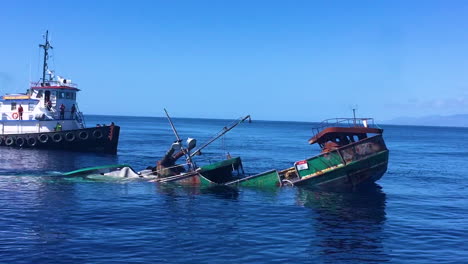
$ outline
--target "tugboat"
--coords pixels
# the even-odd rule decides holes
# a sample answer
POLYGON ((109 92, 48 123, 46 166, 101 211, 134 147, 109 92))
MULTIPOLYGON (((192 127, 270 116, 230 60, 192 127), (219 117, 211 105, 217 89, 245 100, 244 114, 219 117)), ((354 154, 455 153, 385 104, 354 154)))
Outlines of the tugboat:
POLYGON ((77 104, 77 94, 80 90, 71 80, 54 75, 54 72, 48 69, 48 51, 53 48, 50 44, 48 38, 48 31, 46 31, 44 44, 39 45, 44 51, 42 78, 37 82, 32 82, 30 87, 25 94, 5 94, 0 101, 0 146, 23 148, 52 149, 89 152, 96 152, 116 154, 120 131, 120 127, 112 123, 98 127, 86 128, 84 117, 77 104))

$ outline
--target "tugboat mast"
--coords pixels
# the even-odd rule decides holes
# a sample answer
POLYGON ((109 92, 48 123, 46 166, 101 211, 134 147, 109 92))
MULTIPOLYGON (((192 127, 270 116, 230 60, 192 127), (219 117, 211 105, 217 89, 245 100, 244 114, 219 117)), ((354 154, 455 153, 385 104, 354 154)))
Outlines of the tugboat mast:
POLYGON ((53 49, 48 40, 48 29, 46 32, 45 40, 45 44, 41 44, 38 46, 44 49, 43 70, 42 79, 42 86, 46 85, 45 84, 45 79, 46 71, 48 70, 48 66, 47 62, 48 58, 48 48, 53 49))

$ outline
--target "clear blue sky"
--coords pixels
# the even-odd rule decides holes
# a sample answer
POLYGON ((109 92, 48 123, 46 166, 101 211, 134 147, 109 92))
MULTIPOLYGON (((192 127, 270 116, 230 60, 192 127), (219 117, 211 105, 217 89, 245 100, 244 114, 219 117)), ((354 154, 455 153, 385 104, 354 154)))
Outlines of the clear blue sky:
POLYGON ((380 120, 403 116, 468 114, 468 1, 204 1, 3 1, 0 8, 0 93, 25 92, 31 65, 33 81, 40 77, 39 44, 46 29, 50 32, 54 49, 51 64, 57 74, 72 79, 82 89, 78 98, 81 111, 90 114, 101 114, 163 116, 163 108, 167 108, 172 115, 179 117, 234 118, 250 113, 255 119, 313 121, 334 117, 351 116, 351 105, 358 105, 359 116, 372 116, 380 120))

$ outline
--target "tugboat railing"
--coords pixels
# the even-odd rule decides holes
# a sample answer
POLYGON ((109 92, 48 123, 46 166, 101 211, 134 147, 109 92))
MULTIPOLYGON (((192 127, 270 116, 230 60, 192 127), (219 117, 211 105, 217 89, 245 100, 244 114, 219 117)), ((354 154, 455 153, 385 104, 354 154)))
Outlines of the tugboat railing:
POLYGON ((33 87, 37 87, 50 86, 55 87, 53 86, 62 87, 66 87, 77 88, 78 86, 77 84, 73 83, 67 83, 53 80, 49 80, 43 81, 42 80, 38 82, 30 82, 30 85, 33 87))
POLYGON ((375 122, 373 118, 330 118, 332 119, 328 119, 324 120, 315 127, 312 128, 313 134, 315 135, 319 133, 324 129, 330 127, 355 127, 376 128, 380 128, 375 122))
POLYGON ((75 103, 76 109, 75 119, 80 125, 81 123, 82 128, 85 128, 86 127, 85 120, 83 114, 79 109, 78 103, 75 103))

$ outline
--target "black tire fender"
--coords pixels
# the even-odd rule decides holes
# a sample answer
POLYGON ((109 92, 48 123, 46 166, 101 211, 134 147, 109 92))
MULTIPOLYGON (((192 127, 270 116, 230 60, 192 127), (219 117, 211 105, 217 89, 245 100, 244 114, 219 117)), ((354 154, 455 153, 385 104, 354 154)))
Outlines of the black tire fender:
POLYGON ((34 147, 37 143, 37 141, 35 137, 29 137, 27 140, 27 144, 32 147, 34 147))
POLYGON ((86 131, 80 131, 78 135, 79 139, 83 140, 87 140, 89 136, 88 132, 86 131))
POLYGON ((44 144, 48 142, 49 138, 49 136, 45 134, 41 134, 38 138, 38 139, 41 143, 45 143, 44 144))
POLYGON ((19 147, 23 147, 26 142, 26 140, 22 137, 17 137, 15 141, 16 145, 19 147))
POLYGON ((97 139, 101 139, 103 136, 103 132, 99 129, 95 130, 93 132, 93 137, 97 139))
POLYGON ((15 141, 13 137, 7 137, 5 141, 5 143, 7 146, 11 146, 15 141))
POLYGON ((52 136, 52 140, 57 143, 61 142, 63 139, 62 135, 60 133, 56 133, 52 136))
POLYGON ((74 133, 73 132, 69 132, 67 133, 66 133, 65 137, 66 141, 71 142, 73 142, 76 138, 74 133))

